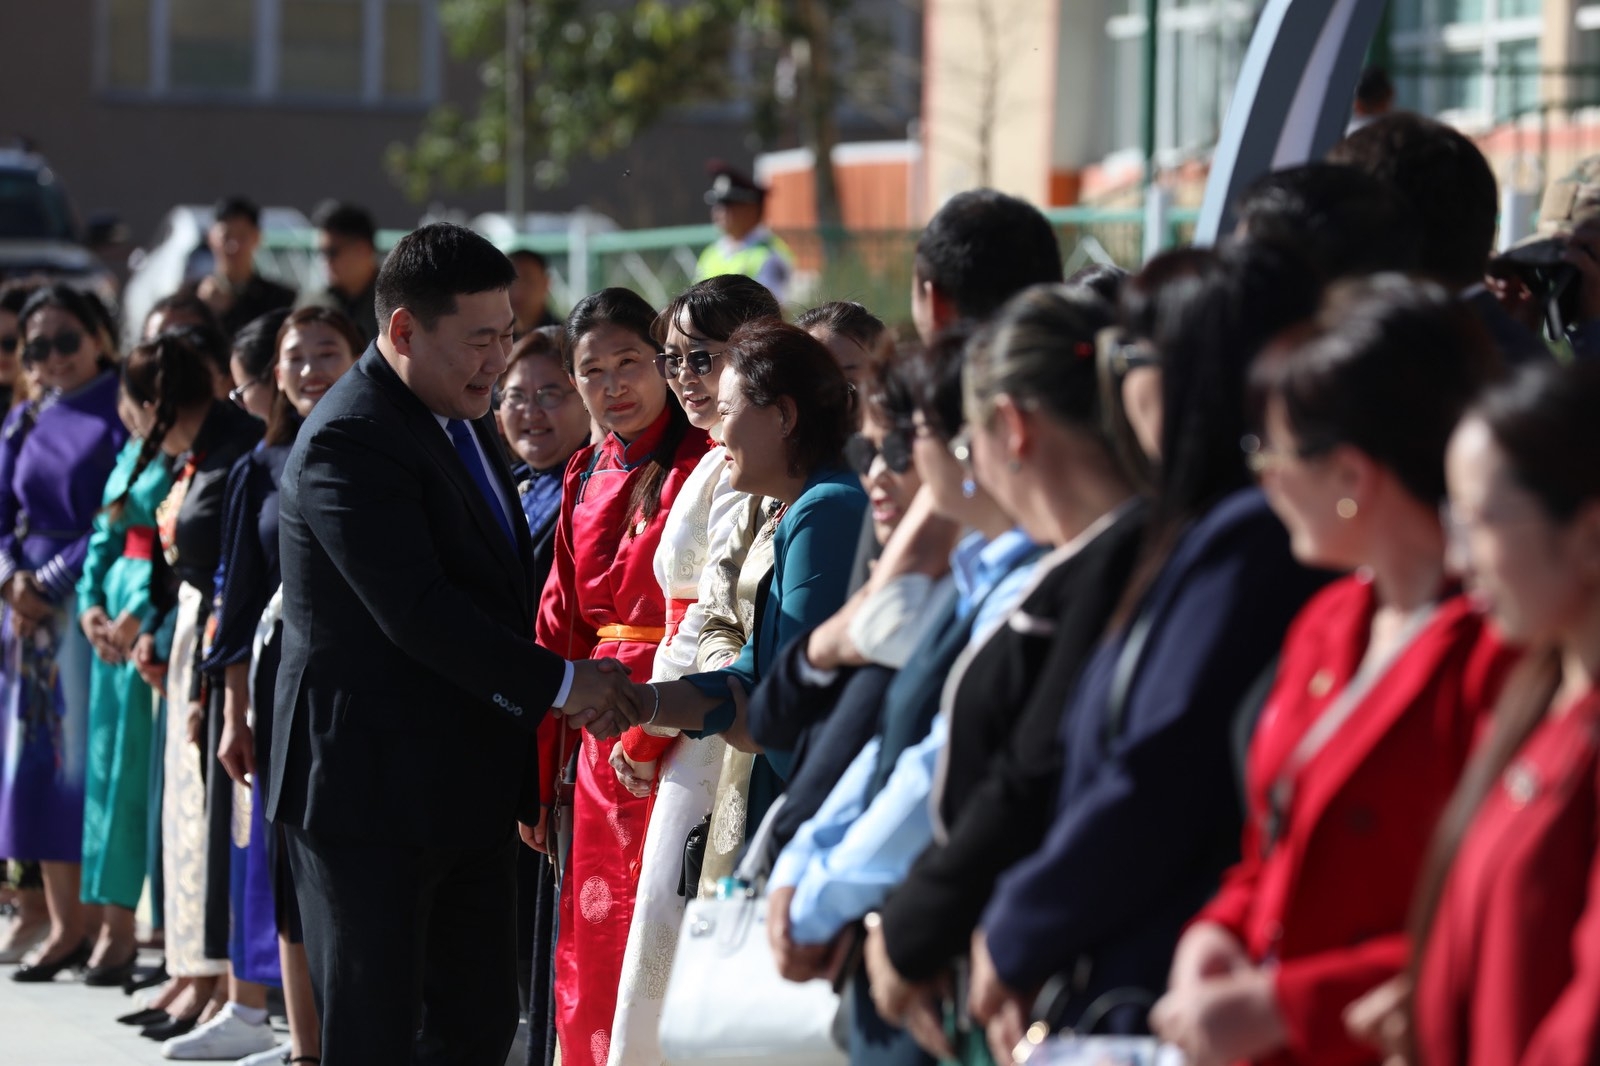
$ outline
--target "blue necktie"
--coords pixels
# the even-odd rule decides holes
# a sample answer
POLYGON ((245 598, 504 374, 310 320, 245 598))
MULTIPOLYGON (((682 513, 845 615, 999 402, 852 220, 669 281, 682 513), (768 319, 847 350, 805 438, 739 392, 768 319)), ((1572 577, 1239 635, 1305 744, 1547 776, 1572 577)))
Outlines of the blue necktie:
POLYGON ((517 542, 512 527, 485 468, 474 440, 471 426, 463 420, 448 420, 446 427, 458 454, 475 484, 515 550, 517 542))

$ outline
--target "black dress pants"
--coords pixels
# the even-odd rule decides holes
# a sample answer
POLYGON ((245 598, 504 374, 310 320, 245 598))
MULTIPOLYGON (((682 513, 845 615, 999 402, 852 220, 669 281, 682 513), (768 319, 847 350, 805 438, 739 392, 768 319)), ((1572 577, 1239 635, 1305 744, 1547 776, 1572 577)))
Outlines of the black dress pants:
POLYGON ((509 831, 504 844, 478 849, 423 848, 324 836, 286 825, 284 835, 301 911, 310 971, 323 1028, 322 1066, 415 1062, 419 1066, 504 1066, 516 1029, 518 1017, 515 929, 515 836, 509 831))

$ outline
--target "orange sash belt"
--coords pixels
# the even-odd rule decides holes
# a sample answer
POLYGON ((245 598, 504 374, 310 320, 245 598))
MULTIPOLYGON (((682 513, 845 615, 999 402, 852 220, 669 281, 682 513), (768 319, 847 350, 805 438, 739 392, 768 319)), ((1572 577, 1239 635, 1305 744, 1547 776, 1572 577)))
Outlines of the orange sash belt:
POLYGON ((596 635, 602 641, 620 641, 625 642, 658 643, 666 636, 667 630, 664 626, 653 627, 643 626, 607 625, 597 628, 596 635))
POLYGON ((596 634, 600 641, 636 642, 658 644, 670 634, 675 633, 688 608, 697 600, 672 600, 668 602, 667 624, 663 626, 633 626, 616 624, 597 627, 596 634))

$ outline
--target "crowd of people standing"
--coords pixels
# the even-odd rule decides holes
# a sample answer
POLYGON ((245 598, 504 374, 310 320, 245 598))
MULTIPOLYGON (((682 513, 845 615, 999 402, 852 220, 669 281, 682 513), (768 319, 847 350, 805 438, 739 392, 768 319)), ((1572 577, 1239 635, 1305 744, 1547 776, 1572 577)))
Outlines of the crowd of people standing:
MULTIPOLYGON (((318 216, 332 290, 298 302, 252 275, 254 208, 231 200, 216 212, 217 279, 161 302, 124 356, 104 307, 59 284, 0 291, 0 385, 13 394, 0 439, 0 853, 17 860, 2 950, 16 980, 147 987, 129 1021, 177 1060, 504 1063, 523 1013, 530 1066, 645 1066, 715 1059, 714 1033, 671 1033, 684 996, 720 1003, 717 975, 676 968, 689 900, 759 898, 774 972, 790 982, 833 981, 843 1004, 840 1061, 894 1066, 1025 1061, 1054 1030, 1156 1035, 1192 1063, 1581 1064, 1600 1056, 1600 675, 1600 371, 1585 358, 1600 311, 1600 185, 1557 198, 1544 223, 1565 242, 1578 311, 1551 337, 1529 291, 1490 267, 1498 199, 1488 162, 1448 126, 1400 113, 1363 124, 1325 161, 1264 176, 1244 197, 1228 241, 1065 277, 1054 230, 1033 206, 988 189, 954 196, 919 236, 909 311, 833 302, 790 315, 758 277, 716 272, 658 308, 622 287, 587 295, 554 322, 534 259, 513 260, 460 226, 423 226, 377 263, 365 214, 345 207, 318 216), (162 936, 162 972, 135 969, 141 899, 162 936), (281 987, 287 1035, 268 1018, 281 987)), ((765 1046, 743 1052, 785 1055, 777 1003, 765 1046)))

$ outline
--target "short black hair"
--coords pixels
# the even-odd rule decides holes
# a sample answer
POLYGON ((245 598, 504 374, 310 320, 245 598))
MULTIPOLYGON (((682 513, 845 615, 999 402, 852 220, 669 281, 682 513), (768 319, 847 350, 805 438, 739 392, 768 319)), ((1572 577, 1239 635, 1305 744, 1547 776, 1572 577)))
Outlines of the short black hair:
POLYGON ((1498 215, 1498 193, 1495 175, 1483 153, 1462 133, 1444 124, 1417 114, 1398 112, 1377 119, 1343 139, 1329 154, 1329 162, 1350 164, 1390 185, 1400 196, 1408 214, 1416 220, 1421 239, 1417 270, 1458 289, 1481 282, 1492 250, 1498 215))
POLYGON ((420 228, 402 238, 387 256, 375 282, 375 308, 381 334, 387 335, 389 322, 395 310, 404 306, 427 329, 431 330, 441 318, 456 312, 458 296, 508 289, 517 276, 511 262, 488 239, 465 227, 448 223, 435 223, 420 228))
POLYGON ((1011 296, 1036 283, 1062 282, 1063 272, 1059 243, 1049 222, 1036 207, 1018 198, 985 188, 958 193, 934 215, 918 240, 915 256, 916 280, 931 283, 954 303, 959 317, 981 321, 993 315, 1011 296))
POLYGON ((242 196, 229 196, 218 200, 213 208, 213 221, 220 222, 235 218, 244 219, 256 228, 260 228, 260 208, 254 201, 242 196))
POLYGON ((548 272, 549 266, 548 259, 543 253, 530 249, 518 249, 508 253, 508 258, 514 263, 520 260, 531 262, 548 272))
POLYGON ((332 201, 328 201, 319 207, 313 217, 313 224, 318 230, 375 244, 376 236, 376 224, 370 212, 356 205, 332 201))
POLYGON ((1240 198, 1236 215, 1245 240, 1278 243, 1296 250, 1324 281, 1388 271, 1408 272, 1418 267, 1420 239, 1417 225, 1395 188, 1369 173, 1347 165, 1319 162, 1273 171, 1254 182, 1240 198))
POLYGON ((897 371, 909 392, 913 410, 921 413, 930 431, 947 443, 960 433, 965 423, 962 377, 967 348, 984 332, 969 320, 958 320, 939 332, 926 347, 910 353, 899 363, 897 371))
POLYGON ((1395 94, 1395 87, 1386 69, 1380 66, 1367 66, 1361 73, 1357 86, 1355 97, 1358 102, 1369 107, 1380 106, 1392 100, 1395 94))

